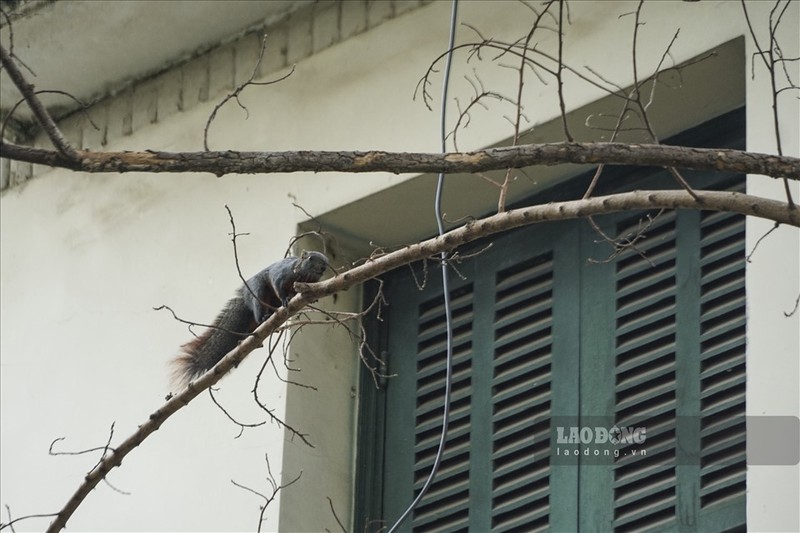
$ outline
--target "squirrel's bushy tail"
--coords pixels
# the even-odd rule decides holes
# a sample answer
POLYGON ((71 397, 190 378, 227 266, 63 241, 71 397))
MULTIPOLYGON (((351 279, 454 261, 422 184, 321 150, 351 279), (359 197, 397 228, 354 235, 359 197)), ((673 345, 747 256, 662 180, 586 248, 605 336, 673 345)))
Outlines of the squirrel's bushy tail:
POLYGON ((228 353, 232 350, 254 330, 257 325, 240 295, 228 301, 213 323, 204 333, 193 340, 181 346, 181 352, 172 362, 173 369, 172 376, 173 384, 179 387, 186 386, 190 381, 208 371, 228 353))

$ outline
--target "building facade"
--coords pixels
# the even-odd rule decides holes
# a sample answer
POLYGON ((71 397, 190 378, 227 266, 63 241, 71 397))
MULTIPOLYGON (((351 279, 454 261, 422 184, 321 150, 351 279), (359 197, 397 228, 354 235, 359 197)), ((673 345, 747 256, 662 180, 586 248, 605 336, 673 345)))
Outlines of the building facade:
MULTIPOLYGON (((540 443, 539 418, 501 411, 518 400, 555 427, 556 416, 570 417, 617 415, 628 405, 660 406, 656 393, 637 397, 652 374, 664 375, 675 414, 703 419, 682 401, 701 403, 721 389, 738 417, 798 416, 800 327, 796 313, 788 318, 800 289, 800 238, 795 228, 780 227, 762 239, 773 223, 679 212, 658 218, 643 246, 655 262, 622 257, 604 264, 588 222, 561 223, 498 238, 492 249, 465 265, 453 291, 462 314, 461 372, 454 420, 452 455, 433 500, 412 519, 419 529, 632 529, 644 527, 797 531, 798 465, 743 464, 740 457, 702 481, 698 459, 643 474, 632 485, 571 463, 556 465, 516 493, 511 478, 545 470, 524 460, 543 451, 524 442, 505 456, 500 448, 516 423, 540 443), (705 374, 708 396, 688 383, 705 372, 706 334, 734 345, 719 374, 705 374), (502 303, 537 287, 522 331, 512 331, 502 303), (512 395, 504 384, 529 392, 545 386, 559 412, 539 411, 536 397, 512 395), (631 360, 672 355, 663 372, 648 365, 626 385, 631 360), (545 343, 527 348, 520 368, 505 334, 545 343), (625 342, 650 346, 665 327, 670 344, 625 357, 625 342), (724 278, 723 300, 709 295, 724 278), (551 362, 531 356, 546 345, 551 362), (530 380, 503 380, 504 369, 530 380), (498 284, 488 293, 476 294, 485 281, 498 284), (557 322, 559 312, 583 317, 557 322), (518 471, 501 462, 521 460, 518 471), (494 319, 495 330, 476 330, 494 319)), ((207 324, 239 284, 227 205, 236 222, 238 264, 246 277, 283 256, 295 235, 317 231, 294 244, 294 249, 325 249, 339 269, 369 256, 377 247, 392 249, 436 234, 433 175, 304 173, 267 175, 85 174, 2 160, 2 336, 2 501, 16 517, 59 510, 98 457, 48 456, 48 449, 67 452, 118 442, 148 418, 170 391, 169 361, 193 334, 158 306, 167 305, 184 319, 207 324)), ((281 83, 250 87, 220 110, 207 132, 210 150, 370 150, 436 152, 439 145, 438 113, 427 109, 419 82, 433 63, 431 108, 440 109, 441 55, 447 48, 450 2, 393 1, 168 3, 60 2, 40 5, 14 20, 15 51, 38 75, 37 88, 60 89, 95 102, 84 114, 63 100, 47 100, 70 143, 91 150, 202 151, 207 120, 222 99, 252 74, 267 36, 256 80, 268 82, 295 70, 281 83)), ((274 422, 241 431, 205 394, 170 419, 91 494, 67 524, 73 530, 256 530, 262 499, 235 484, 269 495, 268 465, 281 489, 264 514, 263 530, 314 531, 359 530, 393 521, 413 494, 430 456, 414 447, 436 431, 436 381, 420 382, 425 339, 441 336, 441 322, 423 329, 442 292, 433 273, 423 291, 398 272, 387 278, 385 321, 364 320, 375 349, 386 356, 392 377, 377 388, 365 376, 357 340, 343 326, 311 325, 276 350, 276 371, 267 365, 259 396, 285 424, 307 435, 313 449, 274 422), (414 410, 423 400, 432 402, 424 417, 414 410)), ((664 68, 647 111, 659 138, 775 153, 770 82, 755 54, 766 38, 772 2, 747 2, 755 41, 738 2, 645 2, 635 51, 639 80, 664 68)), ((569 126, 577 140, 607 140, 620 103, 608 90, 633 86, 632 44, 636 3, 577 2, 570 5, 564 37, 564 98, 569 126)), ((564 140, 555 80, 544 68, 558 50, 557 33, 544 29, 535 34, 542 67, 525 72, 523 143, 564 140)), ((454 56, 448 119, 451 128, 468 103, 483 90, 515 99, 519 73, 508 60, 460 48, 454 56)), ((457 43, 525 38, 537 13, 518 2, 461 2, 457 43)), ((510 187, 509 206, 575 195, 590 166, 527 168, 510 187)), ((497 99, 470 112, 470 124, 448 140, 462 151, 509 143, 514 107, 497 99)), ((221 382, 215 396, 233 418, 248 425, 265 419, 250 393, 268 350, 260 349, 221 382)), ((483 216, 496 208, 497 191, 478 175, 448 176, 443 201, 448 222, 483 216)), ((689 175, 701 183, 782 200, 783 184, 765 177, 689 175)), ((779 101, 784 154, 798 156, 800 113, 796 98, 779 101)), ((371 284, 320 301, 326 311, 359 312, 370 299, 371 284)), ((790 2, 778 33, 787 58, 799 55, 798 2, 790 2)), ((666 182, 656 172, 610 173, 607 188, 666 182)), ((5 134, 13 140, 48 146, 22 115, 5 134)), ((611 233, 637 227, 641 218, 616 217, 600 222, 611 233)), ((725 434, 751 443, 758 425, 725 434)), ((620 139, 643 143, 641 131, 630 131, 620 139)), ((799 65, 787 62, 787 75, 797 83, 799 65)), ((3 112, 14 103, 4 91, 3 112)))

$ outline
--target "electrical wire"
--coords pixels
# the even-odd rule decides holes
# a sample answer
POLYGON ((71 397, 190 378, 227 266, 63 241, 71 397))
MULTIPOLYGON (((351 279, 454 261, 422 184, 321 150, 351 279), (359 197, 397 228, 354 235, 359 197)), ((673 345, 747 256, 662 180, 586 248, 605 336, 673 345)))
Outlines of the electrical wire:
MULTIPOLYGON (((449 283, 449 276, 447 268, 447 253, 443 251, 441 255, 441 265, 444 307, 446 323, 446 364, 445 387, 441 434, 436 455, 427 479, 414 500, 397 520, 389 529, 387 533, 394 533, 418 505, 432 484, 438 471, 445 450, 450 414, 450 402, 453 367, 453 333, 449 283)), ((448 47, 442 89, 440 120, 440 130, 441 152, 446 154, 446 106, 456 27, 458 0, 452 0, 448 47)), ((434 208, 439 236, 445 233, 442 210, 442 201, 445 173, 439 173, 437 183, 434 208)))

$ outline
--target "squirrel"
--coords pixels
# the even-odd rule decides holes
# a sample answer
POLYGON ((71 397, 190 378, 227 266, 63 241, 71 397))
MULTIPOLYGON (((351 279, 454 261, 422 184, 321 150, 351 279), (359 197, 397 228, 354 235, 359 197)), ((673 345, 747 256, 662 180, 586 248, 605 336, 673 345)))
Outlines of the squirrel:
POLYGON ((324 254, 307 250, 299 257, 290 256, 271 264, 249 279, 227 303, 219 313, 212 325, 203 334, 181 346, 181 352, 173 361, 173 383, 186 386, 190 381, 208 371, 240 342, 248 336, 280 306, 286 306, 295 293, 294 282, 312 283, 319 281, 329 265, 329 260, 324 254))

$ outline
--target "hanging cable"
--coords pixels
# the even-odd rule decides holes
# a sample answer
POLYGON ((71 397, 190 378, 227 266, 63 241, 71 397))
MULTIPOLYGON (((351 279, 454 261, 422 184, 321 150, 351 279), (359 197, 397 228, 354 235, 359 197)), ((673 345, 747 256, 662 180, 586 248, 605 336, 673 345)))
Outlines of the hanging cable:
MULTIPOLYGON (((453 367, 453 333, 449 281, 447 266, 447 251, 440 254, 443 291, 443 296, 446 325, 446 361, 445 386, 441 433, 437 451, 428 477, 416 497, 410 505, 390 528, 387 533, 394 533, 418 505, 432 484, 440 465, 444 453, 448 430, 450 411, 450 402, 453 367)), ((440 120, 440 130, 441 152, 446 154, 446 104, 448 95, 449 81, 455 36, 458 1, 452 0, 448 47, 442 89, 440 120)), ((439 173, 437 183, 434 208, 439 236, 445 233, 442 210, 442 199, 445 173, 439 173)))

